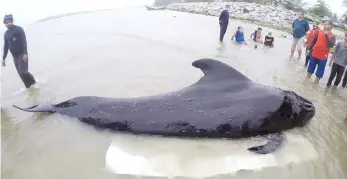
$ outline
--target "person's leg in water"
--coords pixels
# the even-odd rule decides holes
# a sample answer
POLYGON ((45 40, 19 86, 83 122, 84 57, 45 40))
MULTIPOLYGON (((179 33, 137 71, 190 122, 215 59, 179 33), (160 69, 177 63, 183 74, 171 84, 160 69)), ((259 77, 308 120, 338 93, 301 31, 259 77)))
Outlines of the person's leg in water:
POLYGON ((310 59, 310 56, 308 55, 306 56, 305 65, 304 65, 306 68, 310 59))
POLYGON ((293 58, 294 54, 294 52, 296 48, 298 41, 298 39, 297 38, 293 38, 292 46, 291 47, 290 58, 293 58))
POLYGON ((334 84, 335 87, 337 87, 341 81, 345 68, 345 67, 338 65, 337 73, 336 74, 336 78, 334 84))
POLYGON ((300 37, 302 38, 299 38, 296 45, 298 52, 298 59, 301 59, 303 45, 304 37, 300 37))
POLYGON ((343 80, 342 81, 342 86, 343 88, 347 87, 347 71, 346 69, 343 80))
POLYGON ((317 61, 317 65, 316 76, 315 83, 318 84, 320 80, 324 75, 326 65, 327 61, 327 59, 323 60, 318 60, 317 58, 318 63, 317 61))
POLYGON ((221 24, 220 27, 220 39, 219 39, 221 43, 223 41, 224 37, 225 34, 228 26, 228 24, 221 24))
POLYGON ((307 67, 308 63, 309 63, 312 51, 307 55, 306 56, 305 63, 305 67, 307 67))
POLYGON ((28 73, 28 61, 24 61, 23 59, 23 55, 21 55, 17 57, 12 58, 14 59, 15 66, 18 73, 21 79, 26 87, 27 88, 28 88, 34 84, 36 83, 36 82, 33 76, 29 71, 28 73))
POLYGON ((332 82, 336 75, 338 70, 338 65, 335 63, 334 62, 331 69, 331 73, 327 83, 327 86, 330 87, 332 82))
POLYGON ((311 55, 309 62, 307 70, 307 78, 310 78, 313 73, 314 73, 317 63, 318 60, 312 56, 311 55))

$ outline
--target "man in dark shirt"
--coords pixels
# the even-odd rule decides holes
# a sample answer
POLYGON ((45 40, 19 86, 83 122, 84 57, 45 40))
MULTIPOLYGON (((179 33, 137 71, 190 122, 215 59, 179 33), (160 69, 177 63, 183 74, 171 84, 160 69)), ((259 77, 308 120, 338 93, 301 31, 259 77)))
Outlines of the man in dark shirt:
POLYGON ((28 60, 27 45, 25 33, 23 29, 19 26, 14 25, 13 23, 13 19, 12 15, 5 15, 3 22, 8 29, 5 33, 4 38, 4 43, 5 41, 4 48, 2 66, 6 66, 6 62, 5 60, 7 56, 8 52, 9 49, 11 53, 12 54, 15 66, 17 71, 25 86, 28 88, 34 84, 36 83, 36 82, 32 74, 28 72, 28 60))
POLYGON ((272 37, 272 33, 270 31, 266 37, 265 35, 265 39, 264 46, 265 46, 273 48, 274 44, 274 37, 272 37))
POLYGON ((229 20, 229 11, 230 5, 226 5, 224 11, 223 9, 219 17, 220 31, 220 42, 222 42, 228 26, 229 20))

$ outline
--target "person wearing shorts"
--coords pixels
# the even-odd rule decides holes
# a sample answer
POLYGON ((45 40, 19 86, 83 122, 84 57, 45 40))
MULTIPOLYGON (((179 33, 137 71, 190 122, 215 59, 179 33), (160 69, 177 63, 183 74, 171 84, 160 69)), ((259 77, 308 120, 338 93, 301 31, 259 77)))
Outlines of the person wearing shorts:
POLYGON ((307 70, 307 78, 310 78, 311 76, 314 72, 316 69, 316 78, 315 83, 318 83, 321 78, 323 77, 329 53, 331 48, 335 45, 336 39, 336 37, 332 34, 331 29, 332 31, 332 22, 327 20, 324 24, 324 30, 316 30, 314 36, 308 50, 307 48, 307 50, 306 54, 310 54, 311 53, 310 61, 307 70))
POLYGON ((304 13, 302 12, 298 12, 297 16, 299 17, 292 22, 293 35, 293 39, 290 56, 291 59, 294 55, 294 52, 296 48, 298 51, 298 59, 302 58, 301 57, 303 44, 304 44, 304 39, 306 35, 306 33, 310 30, 308 21, 303 18, 304 17, 304 13))

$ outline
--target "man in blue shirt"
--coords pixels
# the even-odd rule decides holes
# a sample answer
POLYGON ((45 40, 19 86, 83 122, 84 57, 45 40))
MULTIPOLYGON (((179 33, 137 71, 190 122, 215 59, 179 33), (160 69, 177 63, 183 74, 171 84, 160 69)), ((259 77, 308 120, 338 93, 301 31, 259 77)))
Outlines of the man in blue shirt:
POLYGON ((301 58, 302 50, 304 39, 308 31, 310 30, 308 21, 303 18, 304 17, 304 13, 302 12, 298 12, 297 16, 299 17, 292 22, 293 36, 293 42, 292 44, 290 58, 292 58, 294 54, 295 48, 297 48, 298 52, 298 59, 300 59, 301 58))
POLYGON ((2 66, 6 66, 6 62, 5 60, 7 56, 8 52, 9 49, 12 54, 13 58, 16 69, 26 88, 28 88, 35 84, 36 82, 32 74, 28 72, 28 62, 27 43, 25 33, 23 29, 19 26, 14 25, 13 23, 13 19, 12 15, 5 15, 3 22, 8 29, 5 33, 4 38, 4 46, 3 57, 2 66))

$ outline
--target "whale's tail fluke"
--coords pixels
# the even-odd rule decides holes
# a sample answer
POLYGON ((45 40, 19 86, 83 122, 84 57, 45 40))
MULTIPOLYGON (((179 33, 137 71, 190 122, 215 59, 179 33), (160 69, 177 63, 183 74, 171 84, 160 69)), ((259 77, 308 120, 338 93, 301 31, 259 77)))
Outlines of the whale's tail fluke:
POLYGON ((269 135, 268 140, 268 142, 266 144, 258 146, 255 146, 247 149, 250 151, 259 154, 266 154, 274 152, 283 145, 284 139, 284 135, 281 131, 280 133, 272 134, 274 135, 269 135))
POLYGON ((26 108, 22 108, 15 105, 12 106, 23 111, 30 112, 47 112, 52 113, 56 112, 54 108, 55 107, 49 104, 42 104, 38 105, 35 105, 31 107, 26 108))

